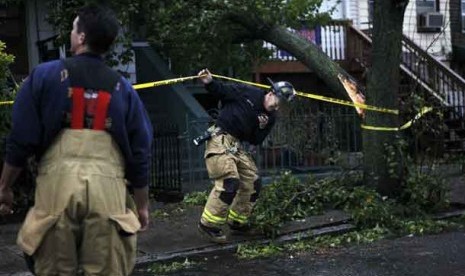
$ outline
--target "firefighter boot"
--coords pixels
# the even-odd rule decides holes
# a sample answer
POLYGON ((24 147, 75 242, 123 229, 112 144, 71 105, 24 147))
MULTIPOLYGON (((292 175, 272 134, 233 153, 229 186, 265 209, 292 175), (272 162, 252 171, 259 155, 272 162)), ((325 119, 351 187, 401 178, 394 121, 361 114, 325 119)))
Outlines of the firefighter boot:
POLYGON ((198 227, 199 232, 213 242, 221 244, 227 243, 226 237, 223 232, 220 228, 206 226, 199 222, 198 227))
POLYGON ((228 223, 230 230, 231 235, 253 236, 258 236, 262 234, 262 233, 263 232, 258 229, 253 227, 249 224, 248 223, 244 224, 241 224, 235 221, 231 223, 228 223))

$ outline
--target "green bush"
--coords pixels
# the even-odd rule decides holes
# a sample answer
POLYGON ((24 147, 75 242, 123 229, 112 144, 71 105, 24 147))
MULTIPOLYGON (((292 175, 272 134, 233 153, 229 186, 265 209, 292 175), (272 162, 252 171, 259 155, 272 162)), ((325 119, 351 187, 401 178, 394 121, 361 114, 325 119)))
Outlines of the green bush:
MULTIPOLYGON (((6 53, 6 45, 0 40, 0 101, 9 101, 14 99, 14 95, 17 88, 7 82, 12 80, 11 72, 9 69, 10 64, 14 63, 14 56, 6 53)), ((5 137, 9 130, 11 125, 11 104, 2 104, 0 107, 0 137, 5 137)))
POLYGON ((207 201, 208 195, 206 191, 197 191, 199 192, 195 192, 189 193, 184 196, 183 203, 186 206, 203 206, 205 205, 207 201))
MULTIPOLYGON (((406 221, 422 221, 426 219, 429 213, 439 210, 447 206, 445 182, 434 175, 416 171, 416 173, 410 173, 403 184, 404 189, 398 198, 390 198, 381 196, 373 187, 363 186, 361 174, 353 173, 343 173, 319 180, 309 177, 307 181, 301 181, 288 172, 284 172, 269 185, 265 186, 256 206, 251 220, 254 225, 272 237, 277 236, 282 225, 289 221, 301 219, 321 213, 324 209, 336 209, 343 210, 351 216, 352 223, 360 229, 367 229, 380 228, 399 233, 411 232, 412 224, 407 224, 406 221)), ((421 223, 421 229, 432 229, 429 224, 421 223)))
MULTIPOLYGON (((9 101, 13 101, 19 86, 14 82, 9 66, 14 62, 14 56, 6 53, 6 45, 0 40, 0 102, 9 101)), ((15 196, 14 208, 15 212, 22 212, 26 211, 33 201, 33 194, 34 184, 31 166, 28 166, 28 169, 24 170, 12 188, 15 196)), ((11 118, 12 104, 0 104, 0 148, 1 159, 0 169, 3 164, 3 158, 5 147, 4 140, 11 127, 11 118)))

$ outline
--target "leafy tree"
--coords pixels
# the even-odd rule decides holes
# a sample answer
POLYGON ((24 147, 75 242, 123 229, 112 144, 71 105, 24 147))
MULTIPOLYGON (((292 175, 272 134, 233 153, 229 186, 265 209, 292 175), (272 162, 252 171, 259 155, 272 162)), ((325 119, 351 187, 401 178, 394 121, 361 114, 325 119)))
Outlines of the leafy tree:
MULTIPOLYGON (((208 67, 217 72, 230 72, 235 69, 235 75, 243 77, 249 74, 250 68, 269 54, 262 46, 262 41, 267 41, 290 53, 314 71, 339 97, 348 98, 347 93, 337 77, 341 74, 348 75, 343 70, 316 46, 292 31, 292 29, 309 28, 324 23, 330 19, 330 13, 319 13, 323 0, 195 0, 156 0, 136 1, 124 0, 106 1, 76 0, 62 1, 60 6, 54 5, 57 1, 46 0, 51 10, 49 19, 60 32, 63 38, 68 36, 72 14, 76 7, 89 2, 106 3, 117 12, 128 33, 132 33, 137 38, 147 38, 172 65, 172 70, 179 74, 192 74, 202 67, 208 67)), ((392 0, 388 1, 376 1, 374 21, 373 50, 373 66, 370 71, 368 87, 366 94, 367 103, 390 108, 397 108, 397 94, 403 17, 408 0, 392 0)), ((376 185, 387 191, 399 181, 389 177, 389 169, 384 157, 384 147, 396 137, 391 133, 364 131, 365 170, 367 183, 376 185)), ((366 119, 368 125, 397 126, 397 118, 368 111, 366 119)), ((13 0, 0 0, 0 2, 16 2, 13 0)))
MULTIPOLYGON (((14 62, 14 56, 6 53, 6 45, 0 40, 0 101, 5 101, 10 100, 14 97, 13 93, 15 88, 9 68, 9 65, 14 62)), ((0 105, 0 138, 6 137, 5 136, 10 127, 11 120, 10 119, 10 105, 0 105)), ((1 140, 0 145, 3 144, 1 140)))
POLYGON ((316 25, 324 23, 330 20, 330 13, 318 13, 323 0, 292 0, 288 1, 274 0, 241 0, 237 1, 217 0, 183 1, 146 1, 144 10, 148 11, 148 15, 143 20, 147 27, 146 35, 159 51, 171 59, 174 70, 180 73, 184 73, 198 70, 201 66, 207 66, 217 71, 226 71, 229 67, 236 68, 239 77, 244 71, 244 67, 248 69, 270 54, 262 46, 262 41, 267 41, 288 52, 315 71, 335 92, 346 98, 347 94, 338 79, 337 74, 347 74, 314 44, 310 43, 290 29, 312 28, 316 25))

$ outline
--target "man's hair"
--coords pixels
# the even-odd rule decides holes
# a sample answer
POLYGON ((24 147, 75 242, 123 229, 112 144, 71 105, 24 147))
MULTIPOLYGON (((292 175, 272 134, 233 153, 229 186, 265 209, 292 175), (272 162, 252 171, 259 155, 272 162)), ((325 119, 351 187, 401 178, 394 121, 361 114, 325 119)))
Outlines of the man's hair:
POLYGON ((79 9, 77 15, 79 18, 77 24, 77 29, 78 33, 85 32, 85 43, 91 52, 98 54, 102 54, 108 51, 118 34, 119 28, 119 24, 113 12, 101 6, 89 5, 79 9))

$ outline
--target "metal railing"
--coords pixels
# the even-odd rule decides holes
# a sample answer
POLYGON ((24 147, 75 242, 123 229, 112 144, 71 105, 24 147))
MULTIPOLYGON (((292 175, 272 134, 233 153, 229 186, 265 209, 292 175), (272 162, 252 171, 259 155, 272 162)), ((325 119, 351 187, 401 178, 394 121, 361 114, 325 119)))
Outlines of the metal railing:
MULTIPOLYGON (((299 171, 318 166, 348 164, 352 162, 353 156, 359 154, 362 144, 360 125, 360 119, 352 107, 341 107, 323 103, 310 112, 303 115, 279 118, 271 133, 260 146, 256 147, 253 153, 256 163, 262 175, 271 175, 283 170, 294 170, 299 171)), ((207 129, 212 120, 208 118, 197 120, 186 119, 187 131, 183 136, 182 159, 185 185, 193 185, 208 179, 203 156, 205 145, 197 146, 193 145, 192 140, 198 135, 207 129)))
POLYGON ((464 115, 463 105, 465 104, 464 100, 465 90, 465 80, 444 64, 433 57, 407 37, 405 35, 402 40, 402 49, 403 53, 402 58, 403 71, 409 74, 413 74, 412 78, 414 78, 419 84, 423 86, 444 106, 454 107, 455 112, 450 115, 456 118, 460 118, 464 115))
MULTIPOLYGON (((400 68, 404 79, 410 80, 410 84, 406 85, 401 83, 399 94, 403 98, 402 102, 408 102, 412 100, 411 94, 419 95, 428 102, 428 105, 436 107, 444 116, 444 123, 447 127, 443 128, 443 135, 445 140, 439 140, 454 145, 447 149, 447 151, 464 151, 463 145, 465 140, 465 125, 462 118, 465 114, 465 80, 458 74, 417 45, 410 39, 404 35, 402 39, 402 52, 400 68)), ((349 25, 346 30, 348 41, 347 46, 350 68, 352 70, 362 69, 363 70, 371 66, 371 57, 372 41, 368 34, 366 34, 349 25)), ((402 109, 406 110, 405 105, 402 109)))

